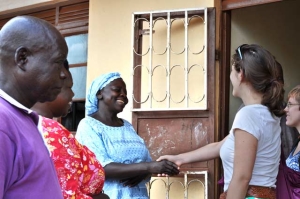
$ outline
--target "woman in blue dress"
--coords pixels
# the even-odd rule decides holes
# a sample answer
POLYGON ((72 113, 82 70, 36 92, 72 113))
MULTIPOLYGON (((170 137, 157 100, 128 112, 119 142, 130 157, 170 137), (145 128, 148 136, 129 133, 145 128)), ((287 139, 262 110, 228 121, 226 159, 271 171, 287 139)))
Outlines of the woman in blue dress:
POLYGON ((122 112, 128 102, 126 85, 119 73, 109 73, 100 76, 93 81, 87 95, 86 107, 87 117, 80 121, 77 132, 76 137, 81 144, 86 145, 89 149, 95 153, 97 158, 103 166, 105 171, 106 179, 103 190, 112 199, 120 199, 124 198, 139 199, 148 199, 146 184, 150 179, 151 174, 160 174, 175 175, 179 173, 177 165, 172 162, 166 160, 158 162, 152 160, 143 139, 138 135, 131 124, 127 121, 118 117, 117 114, 122 112))

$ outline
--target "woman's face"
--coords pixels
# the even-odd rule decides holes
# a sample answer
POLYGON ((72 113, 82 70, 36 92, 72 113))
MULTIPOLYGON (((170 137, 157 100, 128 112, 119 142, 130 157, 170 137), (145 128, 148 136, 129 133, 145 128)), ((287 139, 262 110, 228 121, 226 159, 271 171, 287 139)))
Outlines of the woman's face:
POLYGON ((288 101, 288 103, 285 109, 284 109, 286 112, 286 124, 287 126, 296 127, 298 130, 300 127, 300 104, 294 97, 290 97, 288 101))
POLYGON ((67 115, 70 110, 72 103, 72 99, 74 96, 74 92, 72 91, 73 81, 71 74, 69 74, 65 80, 64 84, 61 90, 61 91, 57 97, 53 102, 49 102, 51 111, 52 111, 54 117, 63 117, 67 115))
POLYGON ((233 87, 232 91, 232 95, 236 97, 239 97, 238 92, 238 88, 240 84, 239 74, 236 70, 234 64, 232 64, 232 68, 230 76, 230 79, 233 87))
MULTIPOLYGON (((119 113, 120 111, 121 113, 128 102, 126 86, 125 82, 120 78, 118 79, 116 79, 111 82, 105 87, 102 89, 98 96, 98 99, 100 99, 99 103, 103 102, 110 111, 119 113)), ((99 109, 101 109, 101 108, 102 103, 100 106, 99 104, 99 109)))

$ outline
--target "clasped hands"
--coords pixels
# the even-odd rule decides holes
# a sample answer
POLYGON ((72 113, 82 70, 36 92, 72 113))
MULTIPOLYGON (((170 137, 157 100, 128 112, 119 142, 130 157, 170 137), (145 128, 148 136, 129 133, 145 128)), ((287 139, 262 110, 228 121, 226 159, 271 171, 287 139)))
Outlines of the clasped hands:
POLYGON ((164 159, 159 159, 156 161, 149 162, 148 171, 146 174, 142 174, 134 176, 129 178, 123 179, 120 180, 120 183, 122 183, 124 187, 125 186, 133 187, 137 185, 142 181, 145 179, 150 178, 152 174, 157 174, 157 176, 170 176, 177 175, 179 172, 179 166, 174 163, 168 160, 164 159))

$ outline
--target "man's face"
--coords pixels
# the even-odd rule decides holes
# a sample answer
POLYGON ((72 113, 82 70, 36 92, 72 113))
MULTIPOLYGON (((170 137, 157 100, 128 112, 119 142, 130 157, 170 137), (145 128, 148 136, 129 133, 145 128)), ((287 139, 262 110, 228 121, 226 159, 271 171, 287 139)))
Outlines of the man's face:
POLYGON ((62 38, 58 38, 54 43, 49 45, 45 44, 45 49, 42 49, 37 52, 33 53, 33 55, 28 57, 29 69, 29 74, 28 78, 32 79, 28 81, 33 81, 27 86, 29 91, 31 87, 31 91, 32 96, 35 96, 36 101, 43 102, 49 101, 53 101, 57 96, 60 92, 63 86, 63 82, 66 77, 67 70, 64 67, 64 62, 67 56, 68 50, 65 40, 62 38))

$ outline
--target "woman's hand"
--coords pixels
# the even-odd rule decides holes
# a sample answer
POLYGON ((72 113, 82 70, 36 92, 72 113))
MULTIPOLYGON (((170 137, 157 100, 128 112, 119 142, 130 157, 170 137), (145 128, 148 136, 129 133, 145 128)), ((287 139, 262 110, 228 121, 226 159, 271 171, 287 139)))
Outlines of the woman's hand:
POLYGON ((182 164, 182 160, 181 160, 179 155, 162 155, 164 156, 160 156, 156 161, 159 161, 166 160, 170 161, 174 163, 178 166, 178 170, 182 164))
POLYGON ((151 175, 147 174, 143 174, 145 175, 140 175, 124 179, 120 180, 120 183, 122 183, 124 187, 125 186, 133 187, 137 185, 138 185, 138 184, 149 176, 149 179, 151 175))
POLYGON ((166 160, 160 160, 162 161, 157 161, 149 162, 149 165, 148 169, 150 173, 155 174, 164 174, 172 176, 173 175, 177 175, 179 172, 179 170, 176 164, 170 161, 166 160))
POLYGON ((99 193, 101 194, 93 195, 92 198, 95 199, 110 199, 109 196, 104 193, 99 193))

